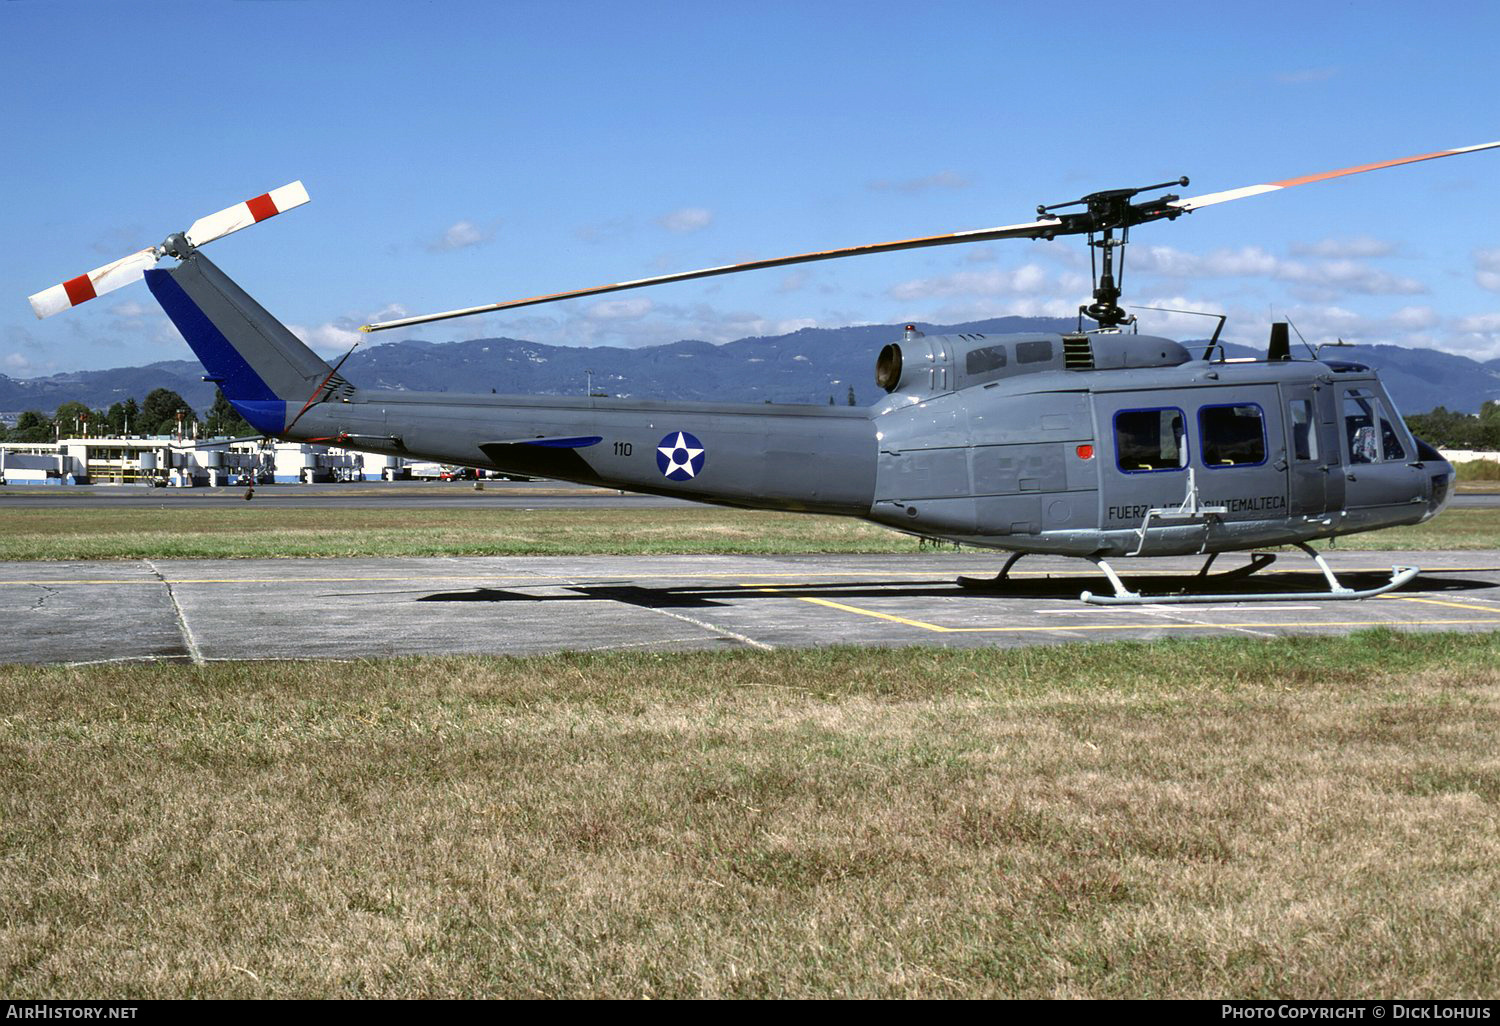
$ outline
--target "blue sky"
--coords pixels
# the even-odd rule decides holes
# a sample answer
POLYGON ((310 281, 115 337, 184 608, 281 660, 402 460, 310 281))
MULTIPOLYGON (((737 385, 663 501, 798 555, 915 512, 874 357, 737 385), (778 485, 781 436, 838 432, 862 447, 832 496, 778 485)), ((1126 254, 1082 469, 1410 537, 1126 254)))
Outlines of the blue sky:
MULTIPOLYGON (((1030 220, 1038 203, 1191 175, 1190 195, 1500 138, 1493 54, 1500 4, 1269 3, 1234 5, 965 2, 559 3, 196 2, 70 3, 16 0, 0 5, 1 237, 0 372, 19 377, 189 357, 143 286, 135 285, 43 322, 32 317, 25 296, 161 239, 203 215, 298 178, 313 203, 210 246, 212 259, 322 352, 343 351, 362 322, 759 257, 1030 220)), ((1126 302, 1230 312, 1228 338, 1260 343, 1271 319, 1290 314, 1306 336, 1434 347, 1486 359, 1500 356, 1500 150, 1271 193, 1136 230, 1127 267, 1126 302)), ((694 337, 717 341, 812 326, 1072 312, 1088 296, 1086 247, 1068 240, 940 248, 749 274, 415 328, 399 336, 443 340, 499 334, 557 344, 634 346, 694 337)), ((1208 322, 1148 313, 1144 329, 1193 336, 1208 322)))

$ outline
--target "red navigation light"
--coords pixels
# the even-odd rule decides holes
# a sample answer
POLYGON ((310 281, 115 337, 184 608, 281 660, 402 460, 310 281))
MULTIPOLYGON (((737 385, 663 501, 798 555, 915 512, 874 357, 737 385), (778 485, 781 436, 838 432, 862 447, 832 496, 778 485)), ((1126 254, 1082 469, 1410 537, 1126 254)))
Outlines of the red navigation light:
POLYGON ((1094 456, 1094 447, 1090 444, 1081 444, 1076 447, 1077 456, 1082 460, 1091 460, 1094 456))

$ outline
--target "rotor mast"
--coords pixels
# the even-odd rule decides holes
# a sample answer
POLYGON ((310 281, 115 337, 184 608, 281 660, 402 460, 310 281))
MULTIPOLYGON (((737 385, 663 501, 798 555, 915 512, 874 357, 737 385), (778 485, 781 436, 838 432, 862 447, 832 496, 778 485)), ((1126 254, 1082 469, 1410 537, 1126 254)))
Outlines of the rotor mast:
POLYGON ((1119 328, 1136 320, 1120 307, 1118 301, 1122 293, 1124 258, 1123 247, 1129 242, 1129 230, 1132 225, 1163 218, 1174 219, 1184 211, 1170 205, 1181 198, 1171 193, 1135 204, 1129 201, 1140 193, 1189 184, 1189 179, 1185 176, 1172 181, 1135 188, 1100 191, 1066 203, 1037 206, 1039 217, 1058 217, 1061 223, 1056 234, 1086 234, 1091 251, 1091 272, 1094 282, 1093 303, 1079 307, 1080 319, 1085 316, 1095 321, 1101 329, 1119 328), (1060 215, 1052 212, 1075 206, 1085 206, 1085 211, 1060 215), (1118 279, 1115 272, 1115 249, 1120 249, 1118 279))

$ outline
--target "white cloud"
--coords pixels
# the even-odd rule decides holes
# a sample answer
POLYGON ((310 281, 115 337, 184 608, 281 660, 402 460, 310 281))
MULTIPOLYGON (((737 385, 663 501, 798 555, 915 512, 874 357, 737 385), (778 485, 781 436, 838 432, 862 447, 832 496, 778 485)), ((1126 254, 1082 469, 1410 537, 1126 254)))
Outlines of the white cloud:
POLYGON ((876 191, 894 191, 909 194, 913 194, 936 189, 959 189, 968 187, 971 183, 955 171, 944 169, 924 177, 902 180, 881 180, 870 182, 867 187, 876 191))
POLYGON ((1296 285, 1300 297, 1309 300, 1328 300, 1342 294, 1385 295, 1406 295, 1428 292, 1424 284, 1412 278, 1394 275, 1354 259, 1332 259, 1309 261, 1284 260, 1257 246, 1215 250, 1205 254, 1192 253, 1165 246, 1150 246, 1132 254, 1127 264, 1131 270, 1178 278, 1235 277, 1260 277, 1296 285))
POLYGON ((1389 323, 1404 331, 1421 331, 1437 326, 1442 320, 1433 308, 1425 306, 1408 306, 1398 310, 1386 319, 1389 323))
MULTIPOLYGON (((131 298, 115 302, 107 311, 106 327, 113 335, 144 340, 154 345, 186 349, 186 344, 175 327, 158 306, 144 304, 131 298)), ((121 339, 95 338, 95 344, 109 345, 113 342, 117 345, 121 339)))
POLYGON ((437 238, 429 240, 425 245, 428 252, 448 252, 483 245, 493 239, 499 226, 498 221, 482 225, 469 220, 460 220, 449 227, 437 238))
POLYGON ((1292 254, 1330 259, 1360 259, 1387 256, 1395 252, 1398 246, 1393 242, 1368 236, 1357 236, 1348 238, 1327 238, 1311 243, 1295 243, 1290 247, 1292 254))
POLYGON ((779 294, 787 294, 804 290, 811 279, 811 273, 805 269, 790 272, 782 277, 775 290, 779 294))
POLYGON ((400 319, 409 315, 409 310, 404 306, 398 303, 390 303, 369 315, 365 323, 370 323, 382 321, 400 319))
POLYGON ((5 357, 4 363, 8 370, 19 372, 34 370, 35 366, 30 359, 19 353, 12 352, 5 357))
POLYGON ((1013 270, 962 271, 947 275, 909 281, 892 286, 887 294, 895 299, 906 301, 933 298, 960 296, 990 296, 1034 293, 1046 287, 1048 276, 1042 268, 1034 264, 1028 264, 1013 270))
POLYGON ((579 240, 593 244, 618 241, 629 237, 634 231, 634 224, 629 219, 618 218, 580 226, 574 230, 574 234, 579 240))
POLYGON ((1490 291, 1500 292, 1500 249, 1485 249, 1474 252, 1475 274, 1475 281, 1480 287, 1490 291))
POLYGON ((138 318, 159 312, 158 310, 141 303, 129 299, 118 303, 113 309, 113 315, 122 318, 138 318))
POLYGON ((712 211, 704 208, 686 207, 662 215, 657 221, 660 226, 674 233, 683 234, 699 231, 709 226, 713 219, 712 211))
POLYGON ((621 320, 635 320, 646 316, 653 308, 652 300, 643 298, 608 300, 589 305, 585 315, 592 320, 612 321, 621 320))
POLYGON ((365 324, 401 318, 408 315, 408 311, 403 305, 391 303, 369 314, 347 314, 315 326, 287 324, 287 330, 323 357, 342 356, 356 345, 370 338, 358 329, 365 324))
POLYGON ((1127 254, 1126 266, 1130 271, 1155 273, 1170 277, 1214 277, 1271 276, 1278 267, 1278 261, 1273 255, 1260 247, 1250 246, 1233 249, 1219 249, 1206 254, 1192 253, 1167 246, 1146 246, 1127 254))
POLYGON ((336 353, 341 355, 363 339, 363 335, 358 330, 358 326, 351 320, 342 318, 337 321, 311 327, 288 324, 288 329, 305 344, 321 355, 328 356, 336 353))
POLYGON ((1500 332, 1500 313, 1490 313, 1461 318, 1454 323, 1455 330, 1465 332, 1500 332))
POLYGON ((1456 335, 1448 335, 1442 339, 1442 348, 1482 361, 1500 357, 1500 313, 1488 313, 1460 318, 1453 325, 1456 335))

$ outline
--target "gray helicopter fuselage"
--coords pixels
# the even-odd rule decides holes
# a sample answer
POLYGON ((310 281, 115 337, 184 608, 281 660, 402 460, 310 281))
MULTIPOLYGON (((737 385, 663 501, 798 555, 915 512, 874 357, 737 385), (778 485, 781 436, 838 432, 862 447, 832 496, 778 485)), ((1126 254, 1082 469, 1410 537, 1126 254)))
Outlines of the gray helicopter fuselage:
POLYGON ((346 437, 351 447, 729 505, 856 516, 916 535, 1017 551, 1101 556, 1209 553, 1295 542, 1423 521, 1439 512, 1451 494, 1452 468, 1429 450, 1424 460, 1373 371, 1358 365, 1308 360, 1233 362, 1194 359, 1172 340, 1122 333, 924 336, 911 330, 880 358, 888 396, 872 407, 700 403, 349 390, 341 399, 311 406, 287 437, 346 437))

